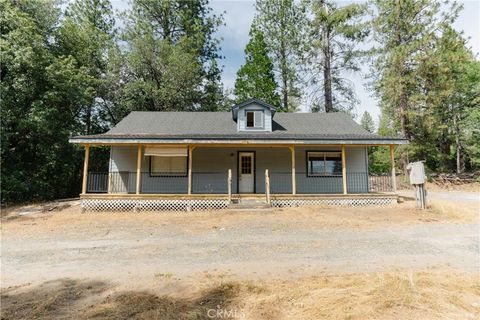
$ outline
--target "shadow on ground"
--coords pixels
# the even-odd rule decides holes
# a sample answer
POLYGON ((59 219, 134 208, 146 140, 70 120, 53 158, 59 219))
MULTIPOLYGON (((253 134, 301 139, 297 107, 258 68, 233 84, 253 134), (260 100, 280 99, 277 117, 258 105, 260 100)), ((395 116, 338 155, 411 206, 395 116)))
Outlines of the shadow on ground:
MULTIPOLYGON (((241 286, 235 283, 226 283, 203 292, 192 299, 181 299, 164 296, 159 296, 146 292, 140 292, 132 291, 119 293, 111 296, 107 295, 107 289, 111 288, 107 283, 96 281, 84 281, 64 279, 46 282, 38 286, 30 288, 13 288, 2 290, 1 298, 2 304, 1 320, 20 319, 68 319, 72 318, 79 319, 210 319, 208 311, 212 312, 218 308, 228 309, 233 307, 233 301, 241 286)), ((229 319, 228 315, 222 319, 229 319)))

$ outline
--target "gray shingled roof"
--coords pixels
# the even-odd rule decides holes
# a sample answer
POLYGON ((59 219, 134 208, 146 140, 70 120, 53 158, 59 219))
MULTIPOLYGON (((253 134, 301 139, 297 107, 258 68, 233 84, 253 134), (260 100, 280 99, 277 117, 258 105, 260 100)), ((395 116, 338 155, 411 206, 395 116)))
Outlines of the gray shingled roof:
POLYGON ((260 132, 256 131, 244 132, 238 132, 236 123, 232 118, 232 113, 228 112, 132 112, 107 133, 99 135, 72 137, 72 142, 78 139, 82 140, 107 138, 112 139, 140 139, 144 138, 153 139, 219 139, 286 140, 339 140, 343 139, 356 140, 392 140, 405 141, 402 139, 379 136, 368 132, 355 122, 349 115, 340 112, 336 113, 276 113, 272 125, 272 132, 260 132))

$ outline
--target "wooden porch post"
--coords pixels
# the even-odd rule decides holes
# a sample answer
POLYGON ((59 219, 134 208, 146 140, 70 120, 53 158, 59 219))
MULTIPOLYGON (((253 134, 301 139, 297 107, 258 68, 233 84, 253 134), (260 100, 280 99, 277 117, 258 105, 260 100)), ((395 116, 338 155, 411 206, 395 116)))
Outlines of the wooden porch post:
POLYGON ((346 166, 346 160, 345 147, 346 146, 342 145, 341 153, 342 163, 342 178, 343 190, 343 194, 347 194, 347 185, 346 166))
POLYGON ((87 143, 85 146, 85 153, 84 164, 83 173, 82 190, 82 194, 86 194, 87 190, 88 169, 89 155, 89 153, 90 147, 87 143))
POLYGON ((397 191, 396 182, 396 173, 395 168, 394 149, 394 145, 390 145, 390 152, 391 170, 391 174, 392 182, 393 192, 396 192, 397 191))
POLYGON ((295 146, 291 146, 290 148, 291 152, 291 165, 292 183, 292 194, 295 195, 296 193, 296 172, 295 153, 295 146))
POLYGON ((136 180, 136 193, 137 195, 140 194, 141 178, 141 171, 142 153, 142 146, 140 145, 138 145, 137 150, 137 161, 136 180))
POLYGON ((188 195, 191 195, 192 191, 192 159, 193 151, 194 147, 189 145, 188 148, 188 195))

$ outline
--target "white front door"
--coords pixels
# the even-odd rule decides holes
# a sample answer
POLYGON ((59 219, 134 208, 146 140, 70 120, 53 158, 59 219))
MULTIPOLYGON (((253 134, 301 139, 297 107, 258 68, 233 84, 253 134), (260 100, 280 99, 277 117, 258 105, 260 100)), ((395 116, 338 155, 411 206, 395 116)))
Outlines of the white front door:
POLYGON ((255 171, 254 164, 254 152, 239 152, 239 166, 238 170, 239 174, 239 193, 254 193, 254 169, 255 171))

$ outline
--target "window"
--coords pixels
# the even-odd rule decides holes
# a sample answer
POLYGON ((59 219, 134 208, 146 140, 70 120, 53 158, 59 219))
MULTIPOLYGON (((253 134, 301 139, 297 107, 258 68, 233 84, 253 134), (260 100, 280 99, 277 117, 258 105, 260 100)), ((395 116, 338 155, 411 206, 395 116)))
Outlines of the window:
POLYGON ((187 176, 187 157, 183 156, 150 156, 150 176, 187 176))
POLYGON ((252 157, 250 156, 241 156, 241 174, 251 174, 252 172, 252 157))
POLYGON ((246 127, 249 128, 263 128, 263 123, 264 115, 263 111, 246 111, 246 127))
POLYGON ((340 152, 307 152, 307 176, 322 176, 324 175, 331 176, 342 175, 342 161, 340 152))

